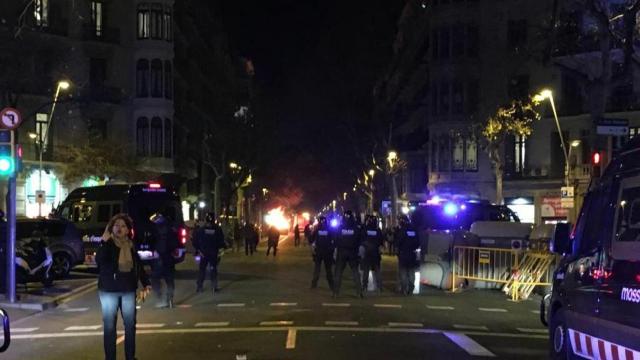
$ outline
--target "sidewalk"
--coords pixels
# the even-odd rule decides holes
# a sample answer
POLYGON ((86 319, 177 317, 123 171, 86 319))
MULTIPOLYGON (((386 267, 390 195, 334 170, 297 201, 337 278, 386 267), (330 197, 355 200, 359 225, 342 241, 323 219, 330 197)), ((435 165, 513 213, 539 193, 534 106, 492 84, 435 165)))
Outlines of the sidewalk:
POLYGON ((39 283, 29 283, 27 287, 18 283, 16 290, 18 300, 14 303, 11 303, 6 300, 5 294, 0 295, 0 308, 11 309, 20 309, 36 311, 43 311, 57 306, 68 301, 78 295, 95 290, 98 281, 94 278, 84 278, 80 279, 72 279, 56 281, 53 286, 49 288, 45 288, 39 283))

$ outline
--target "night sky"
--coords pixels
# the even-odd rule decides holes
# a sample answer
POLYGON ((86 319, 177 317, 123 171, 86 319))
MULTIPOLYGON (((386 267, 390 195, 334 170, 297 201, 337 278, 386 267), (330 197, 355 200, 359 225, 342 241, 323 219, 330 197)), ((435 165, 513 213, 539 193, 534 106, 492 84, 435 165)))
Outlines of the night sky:
POLYGON ((354 186, 354 172, 360 169, 348 128, 365 128, 372 109, 372 91, 377 79, 381 77, 388 65, 392 54, 391 46, 396 33, 396 22, 405 1, 317 0, 249 0, 245 1, 225 1, 220 13, 232 42, 239 53, 252 59, 256 69, 256 78, 261 107, 256 115, 267 121, 274 121, 277 131, 273 135, 277 155, 270 167, 268 183, 273 189, 297 187, 304 193, 303 206, 317 207, 354 186))

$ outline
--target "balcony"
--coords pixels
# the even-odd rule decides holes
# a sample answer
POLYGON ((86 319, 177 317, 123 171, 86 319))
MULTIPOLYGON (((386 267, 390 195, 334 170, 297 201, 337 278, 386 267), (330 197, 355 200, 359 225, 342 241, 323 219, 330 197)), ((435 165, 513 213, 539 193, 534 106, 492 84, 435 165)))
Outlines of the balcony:
POLYGON ((121 88, 110 86, 98 85, 94 85, 84 89, 82 92, 82 97, 87 101, 107 103, 117 104, 121 103, 123 97, 123 93, 121 88))
POLYGON ((91 41, 108 43, 115 44, 120 44, 120 29, 118 28, 102 27, 97 29, 95 25, 91 24, 86 24, 83 26, 82 39, 84 41, 91 41))

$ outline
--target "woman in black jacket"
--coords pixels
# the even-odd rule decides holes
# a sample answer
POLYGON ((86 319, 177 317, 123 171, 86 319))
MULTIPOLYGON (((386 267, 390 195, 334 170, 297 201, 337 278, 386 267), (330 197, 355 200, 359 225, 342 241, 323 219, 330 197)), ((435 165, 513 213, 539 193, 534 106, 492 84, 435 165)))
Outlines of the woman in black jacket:
POLYGON ((120 309, 124 323, 125 333, 125 355, 127 360, 135 360, 136 303, 136 292, 139 280, 144 287, 138 298, 143 301, 151 290, 149 279, 143 268, 131 236, 131 230, 133 226, 131 218, 125 214, 117 214, 109 222, 102 237, 102 243, 96 254, 96 260, 99 272, 98 289, 102 310, 104 334, 104 351, 106 360, 116 360, 116 326, 118 309, 120 309))

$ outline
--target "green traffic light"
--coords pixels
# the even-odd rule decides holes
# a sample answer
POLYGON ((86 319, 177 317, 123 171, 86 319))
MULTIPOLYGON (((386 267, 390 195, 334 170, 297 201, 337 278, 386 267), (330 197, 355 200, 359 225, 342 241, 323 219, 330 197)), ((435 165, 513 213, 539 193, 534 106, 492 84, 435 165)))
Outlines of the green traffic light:
POLYGON ((0 157, 0 175, 7 175, 13 173, 14 169, 14 161, 11 157, 3 156, 4 157, 0 157))

